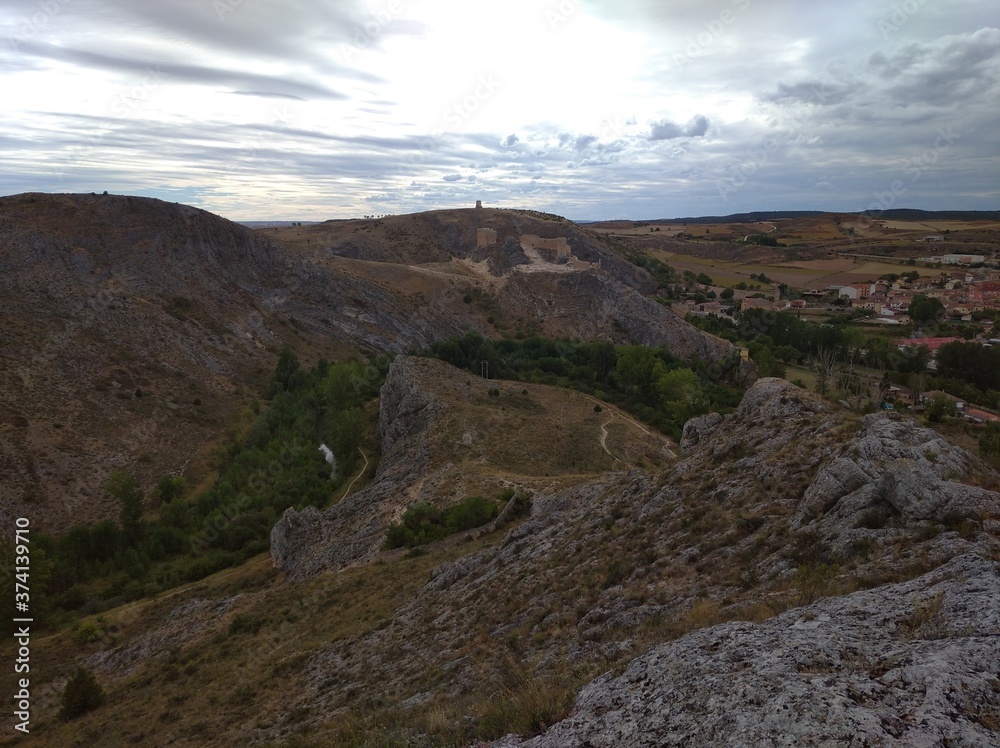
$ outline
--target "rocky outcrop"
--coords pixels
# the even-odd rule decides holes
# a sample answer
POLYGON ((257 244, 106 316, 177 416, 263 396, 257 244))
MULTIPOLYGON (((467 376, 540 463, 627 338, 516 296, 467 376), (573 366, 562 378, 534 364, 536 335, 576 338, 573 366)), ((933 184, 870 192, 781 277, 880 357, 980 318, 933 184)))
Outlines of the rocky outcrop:
MULTIPOLYGON (((353 719, 372 726, 388 714, 401 725, 391 739, 410 744, 455 742, 444 726, 470 725, 495 704, 503 711, 532 708, 538 694, 575 687, 577 674, 613 671, 585 687, 568 719, 554 725, 534 739, 509 736, 499 746, 765 745, 990 745, 1000 717, 996 679, 997 574, 990 560, 1000 558, 1000 509, 985 489, 995 477, 974 457, 946 450, 924 454, 954 491, 986 500, 983 515, 922 519, 896 511, 884 497, 885 527, 847 508, 841 497, 890 489, 884 475, 895 475, 896 502, 923 506, 918 490, 894 465, 940 443, 911 424, 880 416, 863 419, 782 380, 764 379, 752 386, 735 412, 713 427, 691 426, 702 437, 678 459, 626 472, 551 475, 532 483, 531 514, 499 532, 486 527, 428 546, 422 555, 380 554, 373 565, 246 592, 238 612, 268 621, 255 643, 282 642, 268 657, 254 705, 258 717, 225 727, 226 744, 270 744, 289 739, 288 709, 305 716, 294 727, 317 735, 353 719), (794 525, 807 495, 828 508, 794 525), (369 609, 371 591, 381 603, 369 609), (377 693, 377 707, 363 700, 377 693)), ((519 391, 490 397, 487 383, 434 361, 401 357, 385 384, 379 430, 386 447, 375 483, 329 510, 289 513, 273 537, 275 558, 295 581, 324 569, 358 566, 375 555, 385 524, 413 500, 438 500, 461 471, 473 472, 507 441, 541 432, 530 448, 561 438, 555 419, 531 423, 519 391), (505 409, 519 413, 493 429, 488 417, 505 409), (441 465, 451 459, 459 465, 441 481, 441 465), (490 448, 468 453, 467 440, 490 448)), ((226 623, 215 617, 196 656, 213 656, 214 684, 236 682, 248 671, 242 658, 227 660, 213 637, 226 623)), ((149 659, 164 653, 158 638, 141 645, 149 659)), ((956 505, 972 511, 975 503, 955 497, 956 505)), ((155 677, 152 688, 171 687, 155 677)))
POLYGON ((693 418, 687 421, 684 425, 679 446, 684 451, 691 449, 709 437, 724 420, 723 416, 717 413, 711 413, 706 415, 693 418))
POLYGON ((978 746, 995 745, 1000 733, 1000 652, 994 644, 1000 633, 1000 579, 995 562, 967 554, 913 581, 821 601, 786 613, 761 624, 738 622, 707 628, 660 647, 633 661, 619 678, 601 677, 582 691, 571 716, 532 740, 508 737, 493 744, 494 748, 634 748, 670 745, 683 746, 978 746))
POLYGON ((322 512, 311 506, 299 511, 289 507, 271 532, 271 553, 273 562, 293 579, 305 578, 327 568, 339 568, 372 558, 379 550, 389 523, 397 518, 409 501, 411 486, 426 473, 428 457, 428 438, 445 406, 433 398, 424 381, 435 372, 451 368, 437 361, 400 355, 393 361, 380 394, 380 412, 378 430, 382 446, 382 455, 373 483, 322 512))
POLYGON ((860 430, 850 442, 839 447, 805 492, 793 522, 794 528, 812 527, 828 534, 849 532, 867 513, 878 512, 899 517, 904 522, 927 520, 942 522, 952 516, 982 516, 994 513, 1000 505, 1000 495, 970 482, 994 482, 992 472, 970 453, 950 443, 932 430, 882 414, 873 414, 862 418, 860 430))
POLYGON ((686 322, 670 309, 633 291, 604 273, 592 270, 570 273, 515 273, 510 275, 498 300, 505 308, 517 313, 528 313, 533 319, 543 320, 548 329, 558 334, 571 334, 585 338, 653 346, 666 346, 675 355, 684 359, 700 359, 717 365, 716 374, 721 377, 728 374, 741 381, 751 382, 756 376, 753 366, 741 361, 735 348, 730 342, 699 330, 686 322), (561 331, 560 324, 567 326, 561 331))

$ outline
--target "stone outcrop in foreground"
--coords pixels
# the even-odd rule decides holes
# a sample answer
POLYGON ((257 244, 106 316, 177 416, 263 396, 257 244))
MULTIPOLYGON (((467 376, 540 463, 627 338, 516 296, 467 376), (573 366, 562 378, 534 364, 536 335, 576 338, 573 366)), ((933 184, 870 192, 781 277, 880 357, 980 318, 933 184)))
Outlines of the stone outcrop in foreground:
POLYGON ((1000 650, 1000 580, 995 563, 971 553, 955 559, 916 580, 829 599, 785 613, 763 623, 734 622, 704 629, 662 646, 633 661, 619 678, 601 677, 582 690, 571 716, 530 741, 510 736, 495 743, 493 748, 624 748, 644 746, 994 746, 1000 739, 1000 650))

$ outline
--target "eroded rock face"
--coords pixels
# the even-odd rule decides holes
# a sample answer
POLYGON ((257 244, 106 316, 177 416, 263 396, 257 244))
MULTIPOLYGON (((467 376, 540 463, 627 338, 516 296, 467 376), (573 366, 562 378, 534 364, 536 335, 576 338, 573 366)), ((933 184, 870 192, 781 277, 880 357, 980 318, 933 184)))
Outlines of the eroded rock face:
POLYGON ((730 342, 699 330, 686 322, 673 311, 644 296, 631 292, 627 286, 606 273, 588 270, 574 273, 514 273, 510 275, 498 300, 504 308, 544 320, 549 330, 559 333, 560 320, 573 320, 573 336, 652 346, 667 346, 673 354, 685 359, 701 359, 718 367, 718 373, 740 381, 752 382, 756 377, 756 368, 750 363, 741 361, 735 348, 730 342))
POLYGON ((509 737, 494 743, 494 748, 536 748, 676 746, 983 746, 996 744, 1000 697, 996 680, 1000 659, 994 638, 1000 634, 1000 580, 996 564, 976 555, 965 555, 911 582, 824 600, 808 607, 793 610, 761 624, 738 622, 707 628, 660 647, 633 661, 620 678, 601 677, 582 691, 571 716, 532 740, 509 737))
POLYGON ((373 557, 378 551, 388 524, 405 504, 408 489, 425 470, 428 448, 427 435, 445 406, 431 398, 420 380, 427 370, 446 365, 428 359, 400 356, 393 361, 380 394, 381 402, 378 430, 382 443, 382 457, 372 484, 322 512, 314 507, 308 507, 299 512, 290 507, 271 531, 271 553, 274 564, 288 573, 291 578, 305 578, 325 568, 338 568, 373 557))

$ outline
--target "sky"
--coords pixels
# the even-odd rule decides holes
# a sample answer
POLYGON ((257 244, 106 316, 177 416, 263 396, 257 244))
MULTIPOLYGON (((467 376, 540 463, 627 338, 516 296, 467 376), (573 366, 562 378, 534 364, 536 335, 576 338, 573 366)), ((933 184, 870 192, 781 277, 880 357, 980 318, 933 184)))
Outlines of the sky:
POLYGON ((473 206, 536 209, 580 220, 673 218, 765 210, 1000 209, 1000 3, 991 0, 494 0, 3 0, 0 20, 0 192, 104 192, 144 195, 195 205, 235 220, 323 220, 473 206))

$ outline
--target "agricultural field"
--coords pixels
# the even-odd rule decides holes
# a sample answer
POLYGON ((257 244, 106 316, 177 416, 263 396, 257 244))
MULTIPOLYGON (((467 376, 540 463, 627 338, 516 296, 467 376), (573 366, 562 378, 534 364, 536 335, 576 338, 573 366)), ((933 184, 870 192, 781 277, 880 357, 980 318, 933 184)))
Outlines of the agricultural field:
POLYGON ((685 223, 662 221, 640 222, 617 221, 591 225, 588 229, 638 249, 683 271, 709 275, 717 286, 732 286, 742 282, 753 283, 752 275, 764 274, 774 281, 801 290, 875 280, 885 274, 915 271, 922 275, 937 275, 941 270, 915 260, 920 257, 951 252, 994 255, 1000 247, 1000 223, 993 221, 930 220, 926 221, 862 220, 851 214, 832 214, 762 221, 685 223), (766 234, 782 246, 765 246, 743 243, 750 234, 766 234), (929 235, 944 236, 944 241, 923 241, 929 235))

